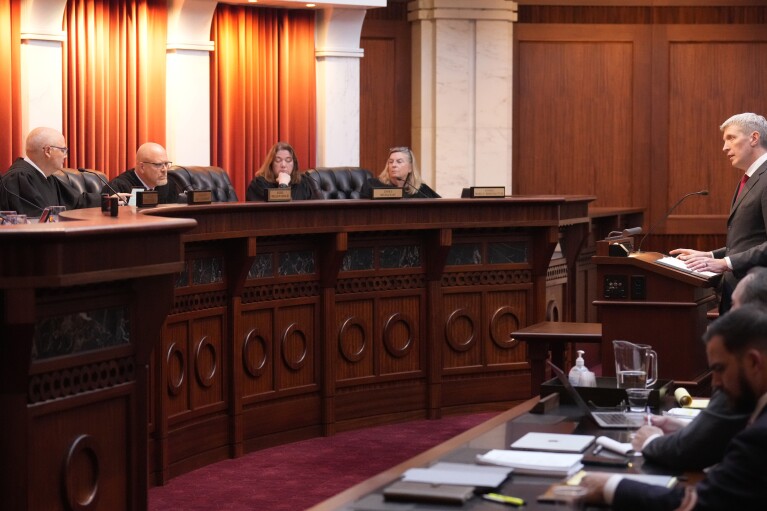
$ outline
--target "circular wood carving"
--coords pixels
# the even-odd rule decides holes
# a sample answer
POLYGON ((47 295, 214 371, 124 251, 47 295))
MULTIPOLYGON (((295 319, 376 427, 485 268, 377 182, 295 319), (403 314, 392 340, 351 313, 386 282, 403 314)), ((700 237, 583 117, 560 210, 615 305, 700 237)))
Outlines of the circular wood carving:
POLYGON ((494 344, 501 348, 508 349, 516 346, 519 341, 511 337, 511 332, 516 331, 520 324, 519 320, 511 306, 504 306, 497 309, 492 316, 490 324, 490 336, 494 344))
POLYGON ((217 352, 215 346, 208 340, 207 336, 203 336, 200 340, 196 347, 195 354, 195 371, 196 377, 200 385, 204 387, 210 387, 217 372, 217 352), (206 361, 205 355, 206 351, 209 355, 210 364, 207 364, 209 368, 206 373, 204 364, 206 361))
POLYGON ((95 509, 98 503, 100 470, 99 463, 100 456, 97 444, 94 438, 89 435, 80 435, 74 441, 68 451, 63 465, 62 480, 66 503, 70 511, 86 511, 95 509))
POLYGON ((243 342, 242 352, 243 364, 245 371, 254 378, 260 377, 263 373, 269 356, 269 345, 264 337, 258 333, 256 329, 251 329, 247 334, 243 342))
POLYGON ((394 357, 399 358, 406 356, 411 349, 413 344, 412 328, 410 319, 400 313, 395 313, 390 316, 385 323, 383 331, 383 343, 388 353, 394 357), (397 328, 400 324, 404 327, 407 333, 407 339, 401 347, 396 344, 396 333, 397 328))
POLYGON ((287 367, 295 371, 299 370, 304 366, 306 359, 308 349, 308 345, 305 334, 295 323, 291 323, 283 334, 281 340, 281 354, 284 362, 287 367), (291 352, 290 347, 292 338, 301 346, 300 352, 297 356, 291 352))
POLYGON ((357 362, 361 360, 365 353, 367 346, 366 342, 367 338, 367 333, 361 321, 356 317, 349 317, 343 322, 338 335, 338 343, 340 352, 345 359, 350 362, 357 362))
POLYGON ((184 381, 185 367, 185 361, 183 353, 177 346, 176 343, 171 343, 168 349, 166 356, 167 386, 169 393, 174 396, 178 395, 181 391, 184 381))
POLYGON ((445 334, 448 344, 456 351, 463 352, 469 350, 474 343, 476 336, 476 320, 465 308, 460 308, 453 311, 448 317, 445 327, 445 334), (464 330, 461 325, 468 325, 468 335, 462 339, 458 337, 459 333, 464 330))

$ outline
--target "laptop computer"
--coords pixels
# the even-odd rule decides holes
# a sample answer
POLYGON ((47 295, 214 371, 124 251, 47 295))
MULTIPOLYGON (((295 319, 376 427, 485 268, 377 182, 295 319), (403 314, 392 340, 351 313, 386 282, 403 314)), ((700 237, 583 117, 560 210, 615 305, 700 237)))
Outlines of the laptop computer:
POLYGON ((547 363, 560 381, 568 394, 582 411, 589 416, 601 427, 607 429, 636 429, 640 427, 644 424, 644 414, 640 413, 633 413, 614 411, 595 411, 591 409, 582 397, 572 385, 563 371, 547 359, 547 363))

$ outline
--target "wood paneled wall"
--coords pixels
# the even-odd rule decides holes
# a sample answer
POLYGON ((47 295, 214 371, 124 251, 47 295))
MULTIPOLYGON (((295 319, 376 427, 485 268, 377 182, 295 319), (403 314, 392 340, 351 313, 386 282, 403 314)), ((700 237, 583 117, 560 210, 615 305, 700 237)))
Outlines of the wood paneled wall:
POLYGON ((411 58, 410 25, 407 19, 407 3, 401 0, 389 1, 386 8, 368 10, 361 34, 361 46, 365 52, 360 67, 360 165, 377 175, 384 167, 390 146, 411 146, 411 58))
POLYGON ((668 251, 682 241, 715 242, 698 248, 714 248, 723 245, 727 214, 741 171, 731 167, 721 151, 721 135, 718 126, 732 114, 748 111, 767 114, 767 6, 762 2, 733 2, 741 5, 701 0, 700 6, 653 6, 664 2, 647 2, 648 6, 624 7, 608 0, 597 6, 557 5, 577 3, 522 0, 519 7, 519 22, 515 28, 515 77, 513 191, 519 194, 553 193, 596 194, 595 206, 646 207, 645 228, 657 223, 656 236, 650 236, 642 248, 668 251), (661 221, 668 210, 683 194, 704 189, 711 191, 709 197, 690 197, 665 221, 661 221))

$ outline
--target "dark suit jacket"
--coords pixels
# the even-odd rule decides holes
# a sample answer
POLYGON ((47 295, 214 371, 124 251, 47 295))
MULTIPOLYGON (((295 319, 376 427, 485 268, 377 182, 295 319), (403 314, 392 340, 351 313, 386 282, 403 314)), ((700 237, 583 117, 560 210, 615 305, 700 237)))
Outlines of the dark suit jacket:
POLYGON ((17 158, 2 179, 2 186, 0 186, 0 210, 13 210, 31 217, 39 217, 45 207, 57 205, 65 206, 69 209, 92 207, 100 205, 100 194, 90 193, 81 193, 76 189, 62 182, 53 176, 46 177, 23 158, 17 158))
MULTIPOLYGON (((767 501, 767 408, 764 408, 755 423, 738 433, 728 445, 724 457, 720 463, 708 471, 706 477, 696 486, 697 498, 696 511, 711 510, 736 510, 740 511, 765 509, 767 501)), ((628 480, 622 480, 617 487, 612 508, 617 511, 670 511, 678 507, 682 500, 684 491, 681 486, 671 489, 648 485, 628 480)))
POLYGON ((720 462, 731 439, 744 428, 751 413, 733 410, 724 392, 715 392, 709 405, 687 426, 673 433, 656 438, 641 451, 646 461, 683 471, 692 470, 700 470, 720 462))
POLYGON ((724 273, 722 284, 722 303, 720 307, 720 312, 726 312, 730 307, 730 296, 740 278, 744 276, 751 267, 758 266, 767 266, 767 162, 759 167, 747 182, 742 194, 733 202, 727 224, 726 246, 713 251, 714 258, 720 258, 729 257, 733 267, 733 271, 724 273))
MULTIPOLYGON (((115 177, 109 184, 115 191, 123 193, 131 193, 133 188, 139 188, 144 189, 146 188, 135 173, 135 169, 131 169, 115 177)), ((155 189, 158 193, 158 203, 163 204, 171 204, 180 202, 179 197, 180 191, 176 184, 169 179, 166 185, 157 186, 155 189)), ((102 193, 112 194, 115 193, 106 186, 102 188, 102 193)))

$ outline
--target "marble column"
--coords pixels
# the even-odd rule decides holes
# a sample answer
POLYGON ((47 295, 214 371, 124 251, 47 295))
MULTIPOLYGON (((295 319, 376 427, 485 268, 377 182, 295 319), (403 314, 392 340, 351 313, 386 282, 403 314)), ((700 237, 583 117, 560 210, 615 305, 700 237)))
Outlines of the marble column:
POLYGON ((316 166, 359 166, 360 94, 360 60, 365 52, 360 47, 360 34, 366 11, 362 9, 338 8, 325 8, 317 13, 315 32, 317 120, 317 141, 316 166))
POLYGON ((21 81, 22 133, 24 139, 31 129, 42 126, 53 128, 63 132, 63 44, 66 39, 66 33, 61 29, 66 0, 22 0, 20 14, 21 50, 20 55, 21 81))
POLYGON ((182 165, 210 165, 210 54, 214 49, 214 42, 209 40, 212 18, 217 4, 208 0, 168 0, 168 23, 166 65, 166 148, 170 159, 182 165))
POLYGON ((415 0, 408 4, 408 18, 412 25, 413 83, 413 148, 420 159, 420 166, 425 180, 444 197, 459 197, 463 187, 489 185, 506 187, 507 193, 511 193, 512 143, 512 74, 513 24, 516 20, 517 3, 509 0, 415 0))

